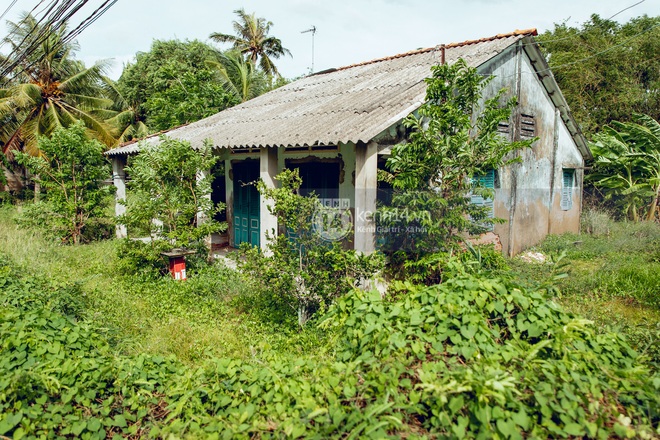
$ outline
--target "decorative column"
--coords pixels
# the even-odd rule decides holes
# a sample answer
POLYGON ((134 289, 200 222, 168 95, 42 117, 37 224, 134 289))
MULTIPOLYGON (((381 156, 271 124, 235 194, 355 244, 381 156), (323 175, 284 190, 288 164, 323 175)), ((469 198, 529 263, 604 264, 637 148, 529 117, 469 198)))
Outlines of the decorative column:
MULTIPOLYGON (((260 178, 268 188, 276 188, 276 182, 274 178, 277 174, 278 170, 278 147, 267 147, 260 150, 260 178)), ((260 197, 260 246, 262 250, 265 250, 268 243, 267 233, 272 237, 276 236, 278 226, 277 217, 269 212, 268 207, 272 205, 272 202, 260 197)))
POLYGON ((355 230, 354 249, 367 254, 372 253, 375 249, 375 237, 376 227, 374 217, 377 207, 377 156, 378 144, 372 141, 367 144, 359 143, 356 145, 355 192, 355 205, 354 224, 355 230))
MULTIPOLYGON (((126 196, 126 178, 124 169, 126 164, 126 156, 112 156, 113 183, 116 189, 115 198, 115 215, 120 216, 124 214, 126 210, 125 202, 126 196)), ((116 234, 117 238, 123 238, 127 237, 127 230, 125 225, 117 223, 116 228, 116 234)))

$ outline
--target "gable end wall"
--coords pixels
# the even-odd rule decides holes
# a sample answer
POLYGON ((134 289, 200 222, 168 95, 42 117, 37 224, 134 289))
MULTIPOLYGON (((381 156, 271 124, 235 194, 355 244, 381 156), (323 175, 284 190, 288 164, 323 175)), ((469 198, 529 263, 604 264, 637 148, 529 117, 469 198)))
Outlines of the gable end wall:
POLYGON ((505 98, 516 96, 519 104, 510 121, 509 140, 519 139, 520 113, 534 116, 537 140, 531 148, 520 153, 522 161, 499 170, 499 187, 495 190, 494 211, 495 216, 507 220, 507 223, 495 225, 494 231, 500 238, 505 255, 514 255, 540 242, 548 233, 579 232, 580 213, 582 201, 582 184, 584 160, 560 115, 547 93, 524 50, 516 45, 511 47, 478 68, 481 73, 495 76, 484 92, 485 97, 493 96, 499 89, 506 88, 505 98), (576 169, 576 188, 573 192, 573 207, 567 211, 561 210, 562 171, 563 167, 576 169))

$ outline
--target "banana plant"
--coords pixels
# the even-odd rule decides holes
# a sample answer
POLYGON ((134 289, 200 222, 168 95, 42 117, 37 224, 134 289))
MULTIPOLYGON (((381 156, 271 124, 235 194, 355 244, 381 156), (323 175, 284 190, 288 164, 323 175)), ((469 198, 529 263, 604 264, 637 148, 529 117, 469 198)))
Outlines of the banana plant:
POLYGON ((660 123, 649 116, 645 115, 634 115, 634 122, 614 122, 597 135, 595 141, 591 146, 595 159, 595 172, 588 177, 598 187, 604 190, 606 198, 614 200, 630 220, 636 221, 640 219, 640 211, 645 212, 642 217, 650 221, 656 218, 658 211, 658 199, 660 195, 660 123))

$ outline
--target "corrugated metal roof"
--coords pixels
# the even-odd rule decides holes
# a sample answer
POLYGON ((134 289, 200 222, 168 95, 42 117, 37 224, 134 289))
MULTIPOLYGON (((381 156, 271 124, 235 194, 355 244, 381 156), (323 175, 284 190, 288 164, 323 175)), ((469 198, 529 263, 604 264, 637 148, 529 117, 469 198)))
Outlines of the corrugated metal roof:
MULTIPOLYGON (((440 64, 441 51, 439 46, 358 64, 306 77, 241 104, 196 122, 170 130, 166 133, 168 137, 189 141, 195 147, 199 147, 209 138, 217 148, 234 148, 280 146, 330 145, 352 142, 367 142, 423 104, 426 87, 424 79, 430 75, 430 66, 440 64)), ((537 34, 533 29, 471 41, 445 45, 445 59, 448 64, 463 58, 471 67, 479 66, 525 36, 537 34)), ((139 151, 139 144, 159 142, 159 134, 107 151, 107 155, 133 154, 139 151)))

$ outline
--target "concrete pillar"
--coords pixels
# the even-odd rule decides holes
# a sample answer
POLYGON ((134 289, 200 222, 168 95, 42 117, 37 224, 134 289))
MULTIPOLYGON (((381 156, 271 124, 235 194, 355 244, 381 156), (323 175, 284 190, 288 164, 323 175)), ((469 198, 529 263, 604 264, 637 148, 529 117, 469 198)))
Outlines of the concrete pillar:
MULTIPOLYGON (((276 188, 276 182, 274 178, 278 173, 278 147, 267 147, 260 150, 260 178, 268 188, 276 188)), ((262 250, 266 249, 268 242, 267 234, 272 237, 276 236, 278 226, 277 217, 269 212, 268 207, 273 203, 260 196, 260 246, 262 250)))
MULTIPOLYGON (((120 216, 124 214, 126 210, 125 202, 126 196, 126 176, 125 174, 126 156, 112 156, 113 183, 116 189, 115 200, 115 215, 120 216)), ((127 237, 127 230, 125 225, 117 223, 116 228, 116 234, 117 238, 123 238, 127 237)))
POLYGON ((377 208, 376 204, 377 198, 377 156, 378 144, 372 141, 367 144, 360 143, 356 145, 355 184, 355 204, 354 225, 355 229, 354 250, 369 254, 375 250, 375 233, 376 227, 374 217, 377 208))
MULTIPOLYGON (((202 170, 197 173, 196 177, 198 185, 211 174, 211 170, 202 170)), ((200 209, 197 213, 196 218, 197 225, 201 225, 209 220, 206 214, 200 209)), ((210 191, 208 194, 203 196, 203 200, 200 203, 205 203, 212 204, 212 197, 210 191)), ((212 236, 210 235, 204 239, 206 245, 208 249, 212 249, 212 236)))
MULTIPOLYGON (((196 178, 198 185, 211 174, 209 170, 202 170, 197 172, 196 178)), ((204 223, 208 220, 206 215, 200 210, 197 213, 196 218, 197 224, 200 225, 204 223)), ((211 203, 211 193, 210 193, 202 197, 206 199, 207 203, 211 203)), ((202 199, 201 203, 205 203, 202 199)))

